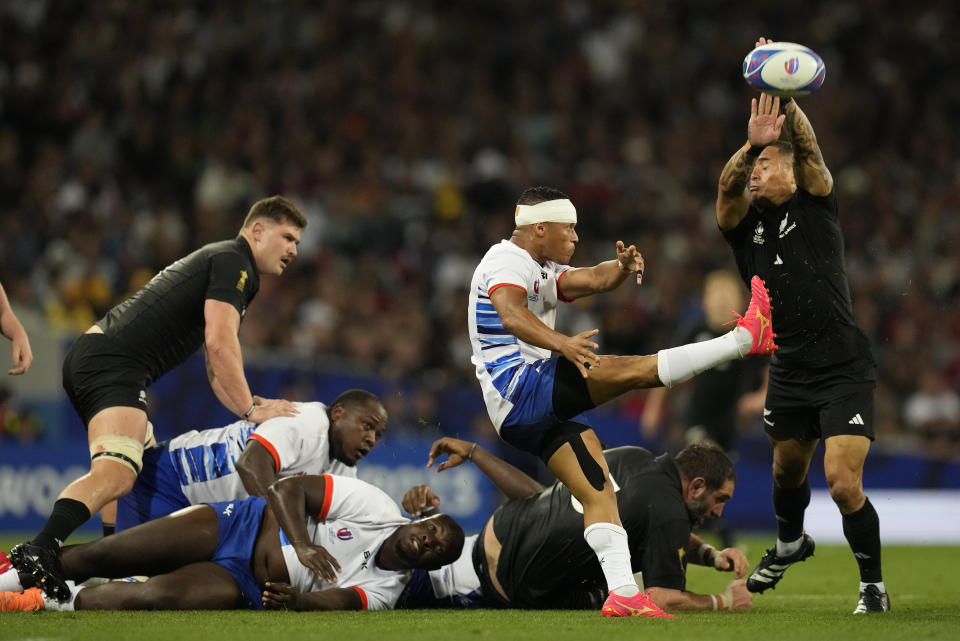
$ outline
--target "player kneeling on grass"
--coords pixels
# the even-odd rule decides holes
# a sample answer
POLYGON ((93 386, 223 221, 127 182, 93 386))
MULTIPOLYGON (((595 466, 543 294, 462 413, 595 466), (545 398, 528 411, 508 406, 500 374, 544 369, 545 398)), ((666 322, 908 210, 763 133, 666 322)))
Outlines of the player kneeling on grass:
POLYGON ((59 556, 72 596, 63 604, 45 597, 37 587, 21 592, 16 571, 0 574, 0 588, 11 591, 0 592, 0 611, 120 609, 126 610, 233 609, 354 610, 392 608, 413 569, 436 569, 459 557, 465 537, 460 526, 446 514, 410 523, 384 491, 357 479, 323 475, 285 478, 271 485, 266 499, 256 497, 240 501, 197 505, 91 543, 63 547, 59 556), (74 584, 92 576, 123 577, 134 575, 150 576, 145 583, 112 582, 81 589, 74 584))
MULTIPOLYGON (((468 537, 459 560, 436 571, 416 571, 398 602, 398 607, 503 607, 530 609, 596 609, 607 597, 605 577, 595 554, 582 536, 582 506, 560 481, 546 488, 516 468, 472 443, 445 437, 432 445, 428 466, 445 453, 449 458, 438 466, 438 472, 471 460, 510 499, 495 511, 478 536, 468 537)), ((692 444, 673 457, 667 454, 657 457, 640 447, 621 447, 602 452, 615 489, 618 507, 628 538, 633 572, 642 572, 648 599, 663 610, 748 610, 753 598, 742 578, 748 570, 747 558, 735 547, 717 551, 690 532, 693 526, 705 519, 720 516, 726 502, 732 498, 736 477, 732 462, 718 446, 704 442, 692 444), (686 590, 686 565, 690 562, 734 573, 735 577, 719 595, 696 594, 686 590)), ((403 508, 415 516, 436 508, 440 501, 427 486, 417 486, 404 495, 403 508)), ((641 616, 654 616, 656 612, 642 612, 641 616)))

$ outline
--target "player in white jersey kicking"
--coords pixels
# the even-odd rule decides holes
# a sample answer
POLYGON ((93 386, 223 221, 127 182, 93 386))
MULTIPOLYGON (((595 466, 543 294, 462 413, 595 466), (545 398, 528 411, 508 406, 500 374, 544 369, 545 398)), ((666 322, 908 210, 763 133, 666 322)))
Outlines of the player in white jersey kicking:
POLYGON ((342 393, 328 406, 318 402, 296 403, 298 415, 273 418, 258 424, 243 419, 223 427, 185 433, 146 451, 143 457, 143 468, 131 491, 118 502, 116 526, 117 531, 163 516, 190 505, 241 499, 251 496, 265 496, 268 486, 278 478, 297 475, 327 473, 356 478, 355 466, 374 446, 386 429, 387 413, 378 397, 364 390, 354 389, 342 393))
POLYGON ((636 248, 616 241, 616 258, 586 269, 568 266, 578 241, 576 209, 563 193, 549 187, 527 188, 517 203, 513 236, 492 247, 475 270, 471 286, 468 319, 475 367, 490 417, 502 440, 540 457, 583 506, 584 537, 599 559, 609 593, 601 612, 605 616, 670 617, 641 593, 633 577, 628 544, 599 440, 581 413, 631 390, 675 385, 719 364, 753 354, 770 354, 775 348, 767 293, 759 278, 753 279, 750 305, 734 330, 716 339, 669 349, 647 356, 597 356, 596 328, 570 337, 554 330, 557 304, 614 289, 635 273, 638 286, 642 280, 644 262, 636 248))
MULTIPOLYGON (((269 487, 267 499, 252 497, 245 500, 198 505, 89 543, 64 547, 58 554, 71 595, 64 604, 44 596, 38 588, 22 589, 21 585, 0 584, 0 611, 49 610, 145 610, 214 609, 373 610, 393 607, 413 569, 436 569, 459 558, 465 535, 455 520, 444 514, 413 522, 403 517, 398 506, 381 490, 358 479, 323 475, 284 478, 269 487), (93 575, 113 577, 144 575, 151 577, 144 583, 112 582, 86 588, 75 585, 93 575)), ((14 579, 16 572, 2 576, 14 579)))

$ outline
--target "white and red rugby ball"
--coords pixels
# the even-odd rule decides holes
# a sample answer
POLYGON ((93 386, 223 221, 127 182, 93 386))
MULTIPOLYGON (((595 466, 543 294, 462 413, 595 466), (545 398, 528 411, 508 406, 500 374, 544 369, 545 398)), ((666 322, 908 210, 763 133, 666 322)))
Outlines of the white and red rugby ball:
POLYGON ((758 90, 772 95, 784 97, 805 96, 822 85, 825 75, 825 65, 820 56, 806 46, 788 42, 772 42, 758 47, 749 52, 743 62, 743 75, 749 85, 758 90))

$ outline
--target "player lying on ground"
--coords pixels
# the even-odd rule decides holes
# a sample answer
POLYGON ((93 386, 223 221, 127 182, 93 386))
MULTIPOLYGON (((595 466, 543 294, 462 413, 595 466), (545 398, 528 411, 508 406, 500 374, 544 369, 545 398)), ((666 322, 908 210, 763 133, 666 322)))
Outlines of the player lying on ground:
MULTIPOLYGON (((151 609, 257 609, 281 607, 297 610, 387 609, 393 607, 413 569, 435 569, 460 557, 464 538, 462 528, 447 514, 412 522, 402 516, 399 508, 382 490, 356 479, 326 475, 292 477, 278 481, 269 488, 267 500, 257 497, 240 501, 194 506, 91 543, 63 547, 59 556, 72 595, 64 604, 44 596, 39 589, 0 592, 0 611, 28 610, 151 609), (124 577, 132 575, 150 576, 145 583, 111 582, 86 589, 75 585, 91 576, 124 577)), ((0 588, 17 590, 18 574, 12 570, 0 575, 0 588)))
POLYGON ((387 413, 378 397, 367 391, 356 389, 343 392, 328 406, 318 402, 294 404, 299 413, 294 416, 270 418, 259 425, 247 420, 237 421, 227 426, 200 431, 192 430, 144 451, 143 468, 130 493, 118 501, 116 529, 120 531, 195 504, 236 500, 254 496, 266 497, 266 489, 278 478, 306 474, 327 474, 356 477, 356 465, 374 446, 386 429, 387 413))
MULTIPOLYGON (((477 445, 446 437, 432 444, 429 465, 445 453, 449 459, 438 466, 438 472, 472 460, 510 499, 491 516, 479 535, 468 538, 458 561, 434 571, 415 572, 397 607, 506 607, 536 609, 578 609, 599 607, 607 596, 605 578, 595 554, 582 536, 582 507, 561 482, 547 488, 477 445)), ((735 547, 717 551, 690 532, 692 527, 704 519, 720 516, 726 502, 732 497, 736 476, 732 463, 719 447, 699 442, 684 449, 674 458, 667 454, 657 457, 639 447, 622 447, 603 451, 628 537, 634 572, 642 572, 648 596, 658 607, 668 610, 748 610, 753 600, 742 579, 748 568, 747 558, 735 547), (733 572, 736 578, 718 595, 698 595, 685 590, 685 573, 687 561, 733 572)), ((414 516, 435 509, 440 499, 425 485, 410 489, 402 504, 414 516)))

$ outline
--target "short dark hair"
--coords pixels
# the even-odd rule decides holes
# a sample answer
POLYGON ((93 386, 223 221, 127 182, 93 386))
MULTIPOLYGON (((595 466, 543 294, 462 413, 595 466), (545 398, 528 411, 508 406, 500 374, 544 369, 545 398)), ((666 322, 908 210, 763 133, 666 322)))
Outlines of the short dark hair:
POLYGON ((568 199, 568 196, 559 190, 551 187, 543 186, 539 186, 529 188, 523 191, 517 202, 518 205, 535 205, 544 202, 553 200, 568 199))
POLYGON ((371 405, 378 405, 382 407, 382 403, 379 397, 368 391, 360 389, 350 389, 338 395, 330 405, 330 409, 337 405, 341 405, 345 410, 349 407, 365 407, 371 405))
POLYGON ((307 225, 307 219, 301 210, 291 201, 283 196, 277 195, 259 200, 252 205, 243 223, 243 229, 249 228, 257 219, 269 219, 278 224, 291 223, 299 229, 304 229, 307 225))
POLYGON ((732 461, 718 444, 708 441, 698 441, 684 448, 674 459, 684 480, 688 481, 700 476, 705 479, 707 492, 717 490, 730 480, 736 482, 737 474, 732 461))
POLYGON ((781 155, 790 158, 792 162, 794 159, 794 145, 788 140, 779 139, 769 145, 777 148, 781 155))

